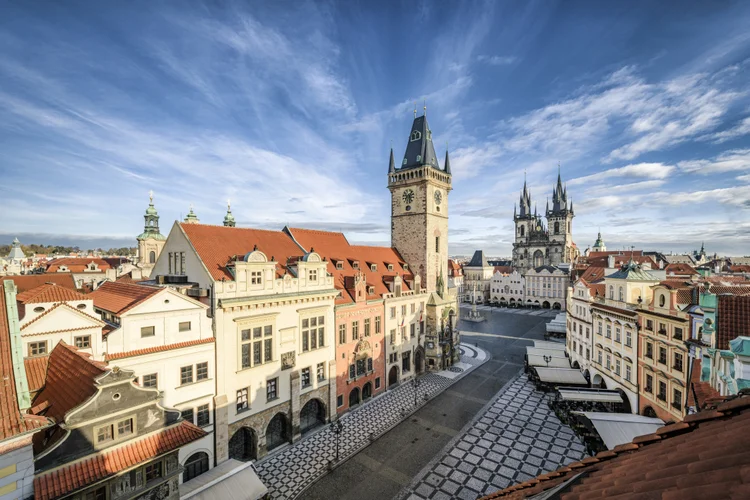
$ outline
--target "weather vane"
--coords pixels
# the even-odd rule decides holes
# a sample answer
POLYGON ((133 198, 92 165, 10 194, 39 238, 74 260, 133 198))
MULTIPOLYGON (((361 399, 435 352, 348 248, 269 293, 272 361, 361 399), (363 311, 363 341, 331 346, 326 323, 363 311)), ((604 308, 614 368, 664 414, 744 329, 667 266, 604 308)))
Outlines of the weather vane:
POLYGON ((418 117, 417 116, 417 104, 415 100, 414 105, 414 118, 418 117))
POLYGON ((149 193, 150 202, 152 203, 153 201, 153 190, 150 190, 149 193))

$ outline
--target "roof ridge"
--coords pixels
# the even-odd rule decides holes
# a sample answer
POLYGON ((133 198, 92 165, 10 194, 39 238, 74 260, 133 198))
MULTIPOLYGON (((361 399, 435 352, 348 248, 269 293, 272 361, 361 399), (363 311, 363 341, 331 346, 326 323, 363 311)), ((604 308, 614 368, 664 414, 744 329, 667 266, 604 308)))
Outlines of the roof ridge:
POLYGON ((216 228, 239 231, 239 230, 248 231, 259 231, 273 233, 284 233, 280 230, 265 229, 250 227, 239 227, 225 226, 222 224, 214 224, 196 223, 192 223, 178 222, 179 226, 188 227, 200 227, 202 226, 216 228))
POLYGON ((105 354, 105 361, 110 361, 129 357, 166 351, 167 350, 176 349, 208 343, 215 342, 215 337, 205 337, 207 338, 187 341, 144 348, 105 354))

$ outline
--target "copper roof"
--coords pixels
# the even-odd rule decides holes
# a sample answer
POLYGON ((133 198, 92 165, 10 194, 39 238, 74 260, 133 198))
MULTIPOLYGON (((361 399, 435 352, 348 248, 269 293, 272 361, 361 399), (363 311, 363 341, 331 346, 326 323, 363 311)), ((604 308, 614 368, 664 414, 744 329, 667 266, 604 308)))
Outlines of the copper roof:
POLYGON ((112 353, 107 353, 105 356, 105 361, 109 361, 131 357, 178 349, 215 342, 215 337, 207 337, 209 338, 199 339, 183 342, 140 349, 122 352, 112 353))
POLYGON ((287 262, 290 258, 303 256, 303 252, 287 235, 280 231, 274 231, 244 228, 180 223, 180 227, 184 232, 213 279, 219 281, 223 279, 234 281, 232 273, 227 269, 227 265, 234 258, 242 258, 255 248, 264 253, 269 260, 273 257, 277 263, 277 276, 282 277, 287 271, 287 262))
POLYGON ((568 500, 595 498, 643 498, 666 499, 703 498, 749 498, 748 464, 750 460, 750 431, 750 396, 741 396, 721 403, 711 410, 689 415, 682 422, 661 427, 655 433, 637 437, 631 442, 574 463, 484 497, 485 499, 504 498, 518 499, 531 497, 558 487, 562 488, 549 498, 568 500))
POLYGON ((94 306, 99 309, 105 310, 117 315, 120 315, 163 290, 163 288, 117 281, 118 282, 105 282, 96 290, 89 295, 94 301, 94 306))
POLYGON ((178 424, 141 439, 136 439, 121 446, 42 474, 37 475, 34 479, 34 492, 36 500, 49 500, 66 495, 139 464, 144 463, 162 455, 177 449, 206 435, 205 431, 187 421, 182 421, 178 424))
POLYGON ((76 290, 75 282, 71 273, 55 273, 53 274, 40 274, 28 275, 6 276, 1 279, 6 280, 10 280, 14 282, 16 286, 19 295, 27 291, 31 290, 47 283, 54 283, 58 285, 72 290, 76 290))
POLYGON ((0 442, 15 436, 40 429, 51 424, 46 417, 22 414, 20 410, 17 397, 15 377, 13 371, 13 363, 11 351, 11 342, 5 298, 5 287, 1 280, 0 285, 0 442))
POLYGON ((750 335, 750 296, 720 295, 718 298, 718 304, 716 314, 717 342, 716 347, 724 350, 729 349, 729 342, 739 336, 746 336, 750 335))
POLYGON ((52 283, 46 283, 17 295, 17 301, 24 304, 43 303, 49 303, 87 300, 89 297, 75 290, 59 285, 52 283))

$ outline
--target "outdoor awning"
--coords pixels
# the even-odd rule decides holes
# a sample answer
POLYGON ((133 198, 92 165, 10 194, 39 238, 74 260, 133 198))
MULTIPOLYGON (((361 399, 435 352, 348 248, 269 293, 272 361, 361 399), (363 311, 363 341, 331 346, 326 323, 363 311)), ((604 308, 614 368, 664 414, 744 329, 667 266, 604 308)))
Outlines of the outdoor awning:
POLYGON ((538 340, 534 340, 534 346, 532 346, 536 348, 547 349, 551 349, 564 351, 566 348, 565 344, 561 342, 544 341, 538 340))
POLYGON ((665 424, 661 419, 642 416, 636 414, 618 413, 596 412, 572 412, 575 414, 581 415, 587 418, 594 427, 602 440, 609 450, 621 444, 630 443, 635 437, 653 433, 665 424))
POLYGON ((570 384, 571 385, 588 385, 587 381, 578 369, 553 368, 539 367, 534 367, 535 370, 541 382, 562 385, 570 384))
POLYGON ((544 349, 527 346, 526 351, 527 356, 536 355, 545 355, 555 357, 565 357, 565 352, 560 350, 554 349, 544 349))
POLYGON ((261 498, 269 492, 256 473, 252 462, 241 462, 233 459, 229 459, 208 471, 179 486, 181 500, 256 500, 261 498))
POLYGON ((583 401, 609 403, 622 403, 623 401, 621 394, 616 391, 612 391, 592 389, 569 389, 559 388, 558 391, 562 400, 569 401, 583 401))
POLYGON ((543 355, 532 354, 527 356, 527 361, 529 366, 538 367, 563 368, 571 368, 568 358, 564 357, 549 357, 549 363, 546 362, 543 355))

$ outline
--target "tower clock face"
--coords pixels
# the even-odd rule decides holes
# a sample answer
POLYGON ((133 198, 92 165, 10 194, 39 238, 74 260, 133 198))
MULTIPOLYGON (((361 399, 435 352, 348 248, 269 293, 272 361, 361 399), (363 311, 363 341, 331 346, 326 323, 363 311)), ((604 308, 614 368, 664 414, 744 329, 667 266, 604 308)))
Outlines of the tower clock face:
POLYGON ((441 204, 442 198, 442 194, 440 190, 436 190, 434 194, 434 199, 436 204, 439 205, 441 204))
POLYGON ((413 202, 414 198, 414 191, 410 189, 405 190, 402 197, 405 203, 410 204, 413 202))

